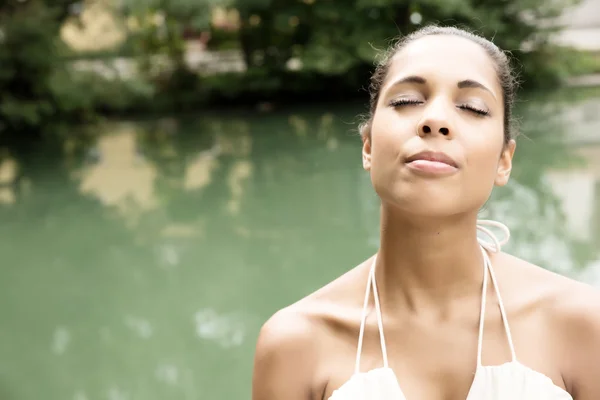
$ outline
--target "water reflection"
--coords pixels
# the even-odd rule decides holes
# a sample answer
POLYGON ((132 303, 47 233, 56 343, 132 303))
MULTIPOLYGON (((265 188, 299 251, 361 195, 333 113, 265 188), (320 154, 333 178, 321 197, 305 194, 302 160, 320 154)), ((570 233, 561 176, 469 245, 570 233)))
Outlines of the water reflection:
POLYGON ((153 329, 149 321, 143 318, 131 316, 127 315, 124 319, 125 325, 137 336, 142 339, 147 339, 153 336, 153 329))
POLYGON ((71 335, 68 329, 62 327, 58 327, 55 331, 53 337, 52 346, 52 352, 58 355, 64 354, 68 346, 71 339, 71 335))
POLYGON ((192 159, 186 169, 184 180, 184 190, 199 190, 211 183, 213 170, 218 167, 218 157, 219 153, 216 148, 200 152, 194 159, 192 159))
POLYGON ((198 311, 194 316, 196 327, 196 333, 199 338, 214 341, 224 348, 228 348, 242 345, 246 334, 246 330, 240 320, 233 315, 226 315, 222 316, 218 315, 216 311, 210 308, 198 311))
MULTIPOLYGON (((547 102, 542 108, 538 102, 528 102, 520 109, 523 116, 522 135, 519 142, 512 179, 507 187, 496 192, 484 215, 504 221, 512 229, 513 237, 507 249, 512 252, 535 263, 575 278, 594 259, 596 248, 589 237, 582 237, 580 227, 575 227, 575 213, 582 211, 579 204, 567 200, 564 195, 570 193, 581 199, 587 194, 585 188, 578 185, 579 178, 584 177, 590 170, 589 159, 582 154, 572 132, 588 130, 586 124, 594 124, 591 120, 575 127, 563 102, 547 102)), ((582 103, 583 107, 596 100, 592 99, 582 103)), ((586 221, 588 228, 593 223, 591 218, 586 221)))
POLYGON ((566 217, 565 228, 569 235, 579 242, 587 243, 589 247, 585 248, 578 248, 588 266, 585 270, 579 271, 578 278, 600 286, 600 255, 597 250, 600 246, 600 116, 600 98, 595 97, 588 100, 579 107, 571 105, 566 107, 563 119, 568 135, 567 143, 571 151, 577 155, 579 162, 569 169, 550 169, 547 174, 548 181, 566 217))
MULTIPOLYGON (((360 162, 360 141, 355 130, 358 105, 323 108, 309 108, 258 116, 241 113, 151 121, 111 123, 80 163, 23 164, 21 159, 4 158, 0 168, 0 246, 5 262, 0 281, 0 311, 7 322, 0 330, 0 366, 8 399, 69 398, 77 399, 248 398, 253 348, 260 323, 272 312, 325 284, 375 251, 378 240, 378 202, 360 162), (28 181, 28 189, 12 183, 22 173, 28 181)), ((533 100, 522 105, 523 123, 512 183, 495 193, 481 217, 499 219, 511 227, 513 238, 507 250, 551 269, 600 285, 600 166, 597 161, 600 150, 598 96, 567 108, 563 101, 533 100)))
POLYGON ((14 183, 17 178, 17 170, 18 166, 15 160, 11 158, 6 158, 0 162, 0 204, 10 204, 15 203, 16 199, 14 191, 14 183))
POLYGON ((140 127, 130 124, 119 124, 113 132, 101 137, 93 152, 95 163, 84 168, 78 172, 81 192, 85 194, 90 194, 99 199, 104 205, 117 208, 121 214, 127 214, 139 212, 157 207, 158 203, 154 189, 157 172, 153 166, 142 158, 137 149, 136 142, 136 131, 140 127))
POLYGON ((157 380, 161 381, 167 384, 177 386, 180 382, 180 372, 177 366, 165 364, 157 366, 155 375, 157 380))

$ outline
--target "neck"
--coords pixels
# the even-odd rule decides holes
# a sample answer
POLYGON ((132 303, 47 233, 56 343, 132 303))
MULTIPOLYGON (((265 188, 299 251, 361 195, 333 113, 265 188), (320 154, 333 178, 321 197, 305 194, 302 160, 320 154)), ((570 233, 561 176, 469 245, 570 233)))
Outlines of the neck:
POLYGON ((403 307, 413 312, 430 311, 446 314, 455 301, 474 296, 480 296, 483 276, 483 257, 478 243, 476 226, 477 214, 467 215, 459 215, 447 218, 425 218, 408 216, 389 206, 383 206, 381 212, 381 245, 377 260, 377 278, 387 302, 396 307, 403 307))

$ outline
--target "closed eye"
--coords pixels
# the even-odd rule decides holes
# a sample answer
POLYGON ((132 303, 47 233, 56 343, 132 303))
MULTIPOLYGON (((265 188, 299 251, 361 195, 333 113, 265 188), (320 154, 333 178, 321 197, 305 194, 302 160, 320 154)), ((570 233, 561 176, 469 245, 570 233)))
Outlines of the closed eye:
POLYGON ((390 101, 390 106, 395 107, 399 107, 405 105, 415 105, 420 104, 423 102, 415 99, 398 99, 390 101))
POLYGON ((490 114, 489 111, 479 108, 466 104, 462 105, 459 105, 458 108, 469 111, 481 116, 487 116, 490 114))
MULTIPOLYGON (((401 98, 402 99, 397 99, 390 101, 389 105, 392 107, 399 107, 407 105, 418 105, 423 103, 423 101, 415 99, 411 99, 401 98)), ((459 109, 465 110, 473 113, 479 116, 487 116, 490 114, 487 110, 480 108, 467 104, 463 104, 458 106, 459 109)))

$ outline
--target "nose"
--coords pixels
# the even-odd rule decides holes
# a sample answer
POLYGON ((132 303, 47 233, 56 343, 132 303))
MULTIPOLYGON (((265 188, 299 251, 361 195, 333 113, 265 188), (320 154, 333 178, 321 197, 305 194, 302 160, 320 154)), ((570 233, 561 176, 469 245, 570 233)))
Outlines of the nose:
POLYGON ((447 114, 444 110, 444 106, 438 103, 436 106, 432 104, 423 116, 417 127, 417 134, 422 137, 433 134, 440 134, 448 138, 452 137, 454 133, 449 120, 447 114))
POLYGON ((440 124, 431 123, 429 124, 423 124, 419 127, 418 131, 420 136, 424 136, 431 133, 437 129, 437 132, 447 137, 450 133, 450 129, 444 126, 436 127, 440 124))

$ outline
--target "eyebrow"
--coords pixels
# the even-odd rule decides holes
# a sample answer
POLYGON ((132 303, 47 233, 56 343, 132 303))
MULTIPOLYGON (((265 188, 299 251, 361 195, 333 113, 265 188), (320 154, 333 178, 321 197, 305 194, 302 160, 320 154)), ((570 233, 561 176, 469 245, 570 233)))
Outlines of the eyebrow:
POLYGON ((467 79, 468 80, 459 81, 457 85, 459 89, 468 88, 477 88, 482 89, 487 91, 495 97, 494 93, 488 88, 484 85, 478 82, 473 80, 467 79))
MULTIPOLYGON (((467 80, 463 80, 457 83, 457 87, 460 89, 469 88, 477 88, 482 89, 489 92, 495 99, 496 97, 492 91, 487 87, 479 82, 474 80, 468 79, 467 80)), ((400 79, 394 82, 391 86, 395 86, 409 83, 421 85, 425 85, 427 82, 425 78, 415 75, 411 75, 413 76, 408 76, 400 79)))
POLYGON ((403 78, 396 81, 392 86, 394 86, 407 83, 411 83, 424 85, 427 81, 423 78, 419 76, 408 76, 403 78))

